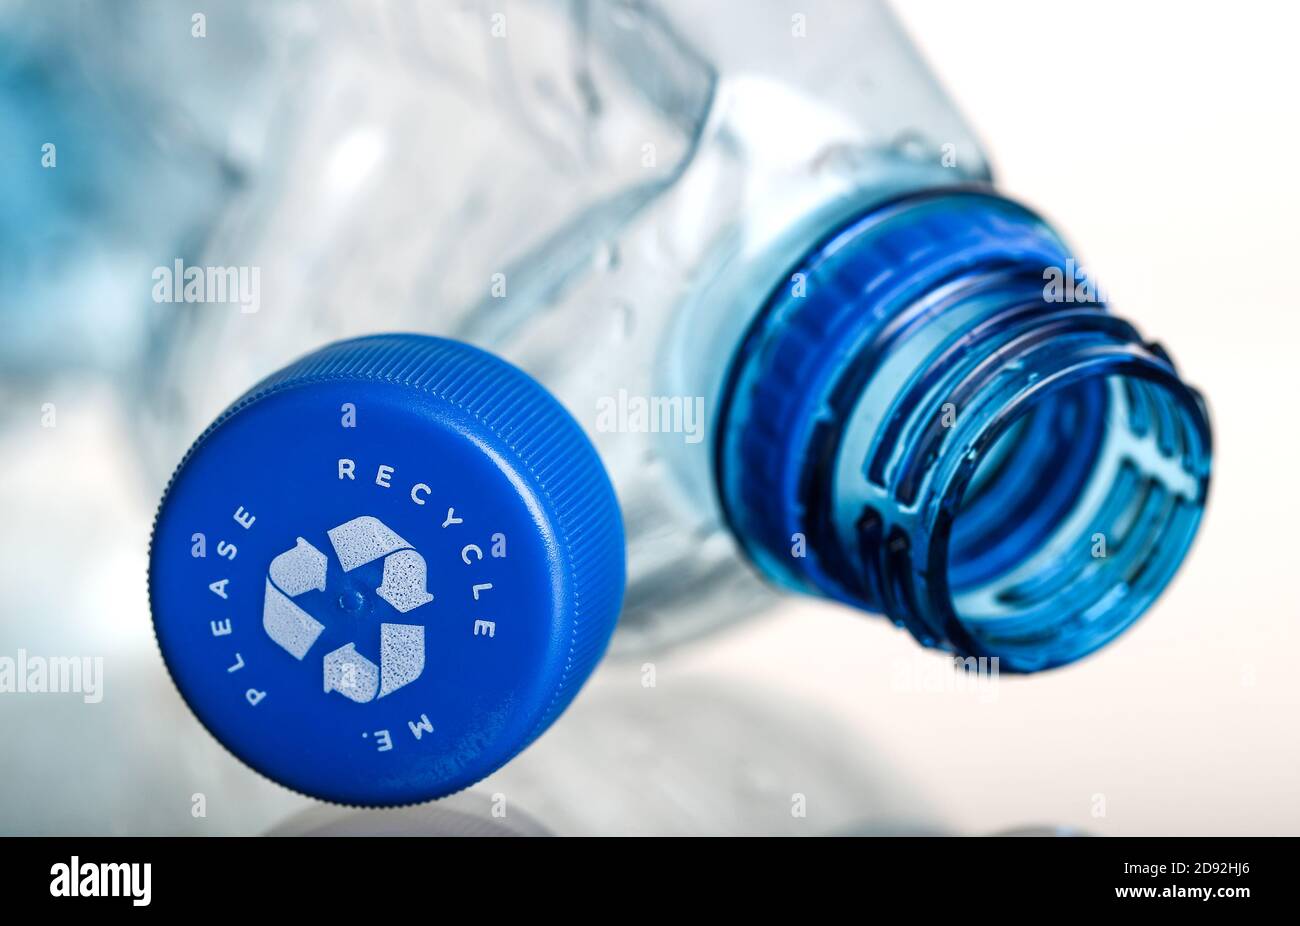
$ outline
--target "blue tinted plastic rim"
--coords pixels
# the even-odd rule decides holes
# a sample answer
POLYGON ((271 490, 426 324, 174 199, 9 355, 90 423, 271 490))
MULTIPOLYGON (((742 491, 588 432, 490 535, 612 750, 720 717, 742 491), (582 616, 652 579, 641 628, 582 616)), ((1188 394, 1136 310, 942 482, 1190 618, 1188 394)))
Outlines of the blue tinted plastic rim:
MULTIPOLYGON (((728 521, 761 572, 780 584, 885 614, 924 643, 968 656, 997 656, 1006 671, 1032 671, 1068 663, 1093 651, 1135 621, 1166 584, 1190 545, 1208 492, 1211 445, 1203 399, 1180 380, 1167 355, 1099 303, 1054 305, 1046 297, 1044 270, 1072 262, 1067 246, 1037 215, 986 190, 941 190, 889 202, 836 231, 790 269, 789 280, 805 280, 806 295, 783 281, 751 326, 730 367, 715 445, 718 486, 728 521), (1058 563, 1048 557, 1089 516, 1117 516, 1111 508, 1088 509, 1118 470, 1117 457, 1100 455, 1138 425, 1115 424, 1126 407, 1111 394, 1131 388, 1155 411, 1167 461, 1158 464, 1179 487, 1173 512, 1152 505, 1147 533, 1119 532, 1129 558, 1140 533, 1149 542, 1143 558, 1082 566, 1074 584, 1066 583, 1076 550, 1064 550, 1058 563), (970 501, 985 524, 954 549, 952 528, 980 462, 1019 421, 1026 438, 1012 450, 1032 454, 1008 470, 1043 492, 1029 522, 999 534, 995 501, 1026 503, 1026 491, 1011 483, 970 501), (1044 416, 1050 408, 1071 413, 1078 429, 1065 447, 1044 416), (1048 589, 1047 579, 1064 583, 1055 622, 1029 592, 1048 589), (961 426, 948 433, 939 427, 941 400, 962 396, 961 426), (1117 605, 1098 620, 1096 576, 1116 577, 1100 600, 1117 605), (983 590, 997 591, 999 608, 967 610, 983 590), (1032 564, 1043 566, 1039 581, 1020 575, 1032 564), (983 536, 995 545, 989 550, 971 545, 983 536), (790 555, 802 536, 807 553, 790 555)), ((1143 488, 1157 502, 1164 488, 1158 475, 1143 488)))
POLYGON ((958 654, 998 658, 1005 671, 1028 672, 1068 665, 1096 651, 1134 625, 1167 586, 1193 544, 1208 496, 1212 438, 1203 400, 1165 365, 1117 351, 1087 356, 1043 378, 1011 398, 979 424, 974 443, 989 448, 1035 405, 1079 382, 1115 377, 1149 383, 1170 406, 1191 444, 1186 450, 1187 470, 1198 479, 1199 491, 1182 517, 1172 516, 1159 526, 1160 536, 1141 552, 1149 554, 1146 567, 1134 572, 1137 582, 1108 608, 1103 618, 1065 635, 1052 619, 1044 623, 1039 639, 1033 639, 1033 627, 1019 631, 1032 642, 1013 644, 989 641, 985 630, 958 614, 948 582, 951 533, 964 494, 980 462, 964 455, 952 458, 947 468, 941 471, 921 508, 932 513, 925 550, 918 550, 918 574, 938 578, 929 589, 932 619, 928 627, 938 636, 952 641, 958 654))

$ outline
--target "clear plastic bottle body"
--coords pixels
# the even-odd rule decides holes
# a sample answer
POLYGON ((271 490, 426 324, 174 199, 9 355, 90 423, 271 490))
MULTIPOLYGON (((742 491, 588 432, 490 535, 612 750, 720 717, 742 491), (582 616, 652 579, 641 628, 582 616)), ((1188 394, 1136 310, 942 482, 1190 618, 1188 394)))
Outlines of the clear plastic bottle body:
MULTIPOLYGON (((721 502, 718 465, 730 372, 751 327, 812 251, 883 204, 944 189, 989 189, 992 177, 980 148, 882 3, 812 3, 795 12, 771 1, 706 13, 681 0, 563 4, 532 0, 497 11, 475 5, 277 5, 262 30, 221 29, 219 41, 187 56, 165 47, 166 30, 105 27, 106 43, 82 62, 88 76, 115 90, 137 121, 196 140, 189 168, 197 216, 175 205, 184 170, 151 177, 154 156, 114 168, 122 181, 98 184, 109 200, 104 215, 126 212, 135 190, 158 188, 158 235, 128 239, 176 280, 193 269, 239 278, 239 298, 201 305, 174 304, 181 286, 153 286, 141 350, 161 345, 163 358, 126 383, 127 399, 155 412, 140 434, 159 484, 190 438, 235 394, 318 344, 375 331, 418 331, 465 340, 500 354, 537 377, 565 404, 594 440, 618 491, 628 533, 628 593, 615 651, 636 652, 688 639, 762 608, 778 596, 751 561, 763 562, 721 502), (213 73, 231 62, 242 68, 236 103, 213 97, 213 73)), ((140 2, 122 22, 185 25, 165 8, 140 2)), ((237 2, 218 9, 225 27, 248 22, 252 7, 237 2)), ((123 264, 138 283, 148 269, 137 260, 123 264)), ((919 630, 921 641, 947 645, 947 636, 919 630)), ((769 465, 766 457, 733 465, 769 465)))
POLYGON ((629 533, 629 588, 614 652, 634 652, 682 641, 759 610, 778 597, 742 555, 719 509, 711 459, 724 375, 746 327, 801 254, 831 229, 878 203, 913 190, 988 181, 988 167, 976 143, 882 3, 808 4, 797 14, 776 3, 748 3, 739 15, 704 15, 687 3, 512 4, 502 15, 465 8, 394 10, 378 25, 360 12, 326 18, 312 46, 329 79, 293 87, 293 124, 280 127, 279 154, 262 164, 246 196, 235 200, 201 257, 204 264, 264 266, 260 313, 211 312, 159 373, 159 384, 191 383, 163 434, 165 460, 179 419, 200 420, 229 394, 314 343, 372 330, 418 330, 464 339, 506 356, 545 383, 589 431, 616 485, 629 533), (638 419, 638 407, 669 416, 662 422, 638 419))

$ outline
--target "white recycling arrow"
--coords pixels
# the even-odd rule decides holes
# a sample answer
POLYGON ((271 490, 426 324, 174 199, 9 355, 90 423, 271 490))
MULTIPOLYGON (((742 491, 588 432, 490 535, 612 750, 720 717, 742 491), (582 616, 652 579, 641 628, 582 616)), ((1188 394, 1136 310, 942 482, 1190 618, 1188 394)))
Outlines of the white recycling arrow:
POLYGON ((324 590, 326 584, 327 558, 303 538, 298 537, 296 546, 276 556, 272 561, 268 570, 263 616, 263 627, 273 640, 297 659, 301 660, 323 631, 325 626, 289 599, 310 590, 324 590))
POLYGON ((337 691, 354 702, 363 703, 373 700, 379 683, 379 670, 372 662, 356 652, 354 643, 349 643, 325 655, 324 660, 324 692, 337 691))
POLYGON ((376 592, 401 613, 406 613, 434 599, 426 587, 427 570, 423 557, 404 540, 375 517, 361 516, 331 529, 328 534, 345 573, 386 556, 382 581, 376 592))
POLYGON ((367 703, 377 696, 382 698, 418 678, 424 669, 424 626, 386 623, 381 625, 380 661, 382 669, 356 651, 354 643, 349 643, 327 654, 323 661, 323 686, 325 692, 336 691, 357 703, 367 703))

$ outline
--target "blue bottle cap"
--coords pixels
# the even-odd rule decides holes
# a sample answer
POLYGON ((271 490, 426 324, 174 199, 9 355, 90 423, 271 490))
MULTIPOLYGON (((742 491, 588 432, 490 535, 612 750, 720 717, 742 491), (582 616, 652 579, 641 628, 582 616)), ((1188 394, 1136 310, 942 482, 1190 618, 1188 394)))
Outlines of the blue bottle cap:
POLYGON ((461 343, 417 335, 380 335, 329 345, 266 379, 229 407, 192 447, 169 484, 156 518, 149 571, 151 608, 160 649, 180 692, 205 726, 239 758, 266 776, 305 794, 347 804, 398 805, 449 795, 498 769, 544 731, 574 697, 605 649, 620 609, 625 577, 623 530, 616 498, 595 451, 577 424, 541 385, 503 360, 461 343))

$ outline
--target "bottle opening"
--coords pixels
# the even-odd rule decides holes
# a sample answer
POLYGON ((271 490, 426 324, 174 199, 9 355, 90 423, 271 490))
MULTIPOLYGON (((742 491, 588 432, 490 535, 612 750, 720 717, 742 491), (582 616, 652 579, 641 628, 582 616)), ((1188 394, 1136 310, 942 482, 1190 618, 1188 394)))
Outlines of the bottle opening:
POLYGON ((918 193, 868 213, 804 257, 794 276, 806 285, 776 290, 736 354, 719 431, 718 476, 727 516, 758 568, 779 583, 883 613, 924 643, 966 656, 998 657, 1005 671, 1033 671, 1069 663, 1107 643, 1135 621, 1168 583, 1191 544, 1207 494, 1211 449, 1209 424, 1201 397, 1183 383, 1169 357, 1099 300, 1060 299, 1043 282, 1077 263, 1057 234, 1034 213, 986 191, 918 193))
POLYGON ((1004 659, 1010 668, 1027 671, 1071 662, 1107 643, 1136 620, 1170 580, 1193 540, 1205 498, 1209 456, 1209 431, 1198 398, 1183 385, 1145 370, 1128 374, 1093 372, 1029 399, 1009 420, 991 424, 980 440, 991 445, 978 458, 965 488, 954 487, 945 507, 954 511, 945 539, 938 531, 934 540, 946 546, 947 591, 952 613, 976 651, 1004 659))

